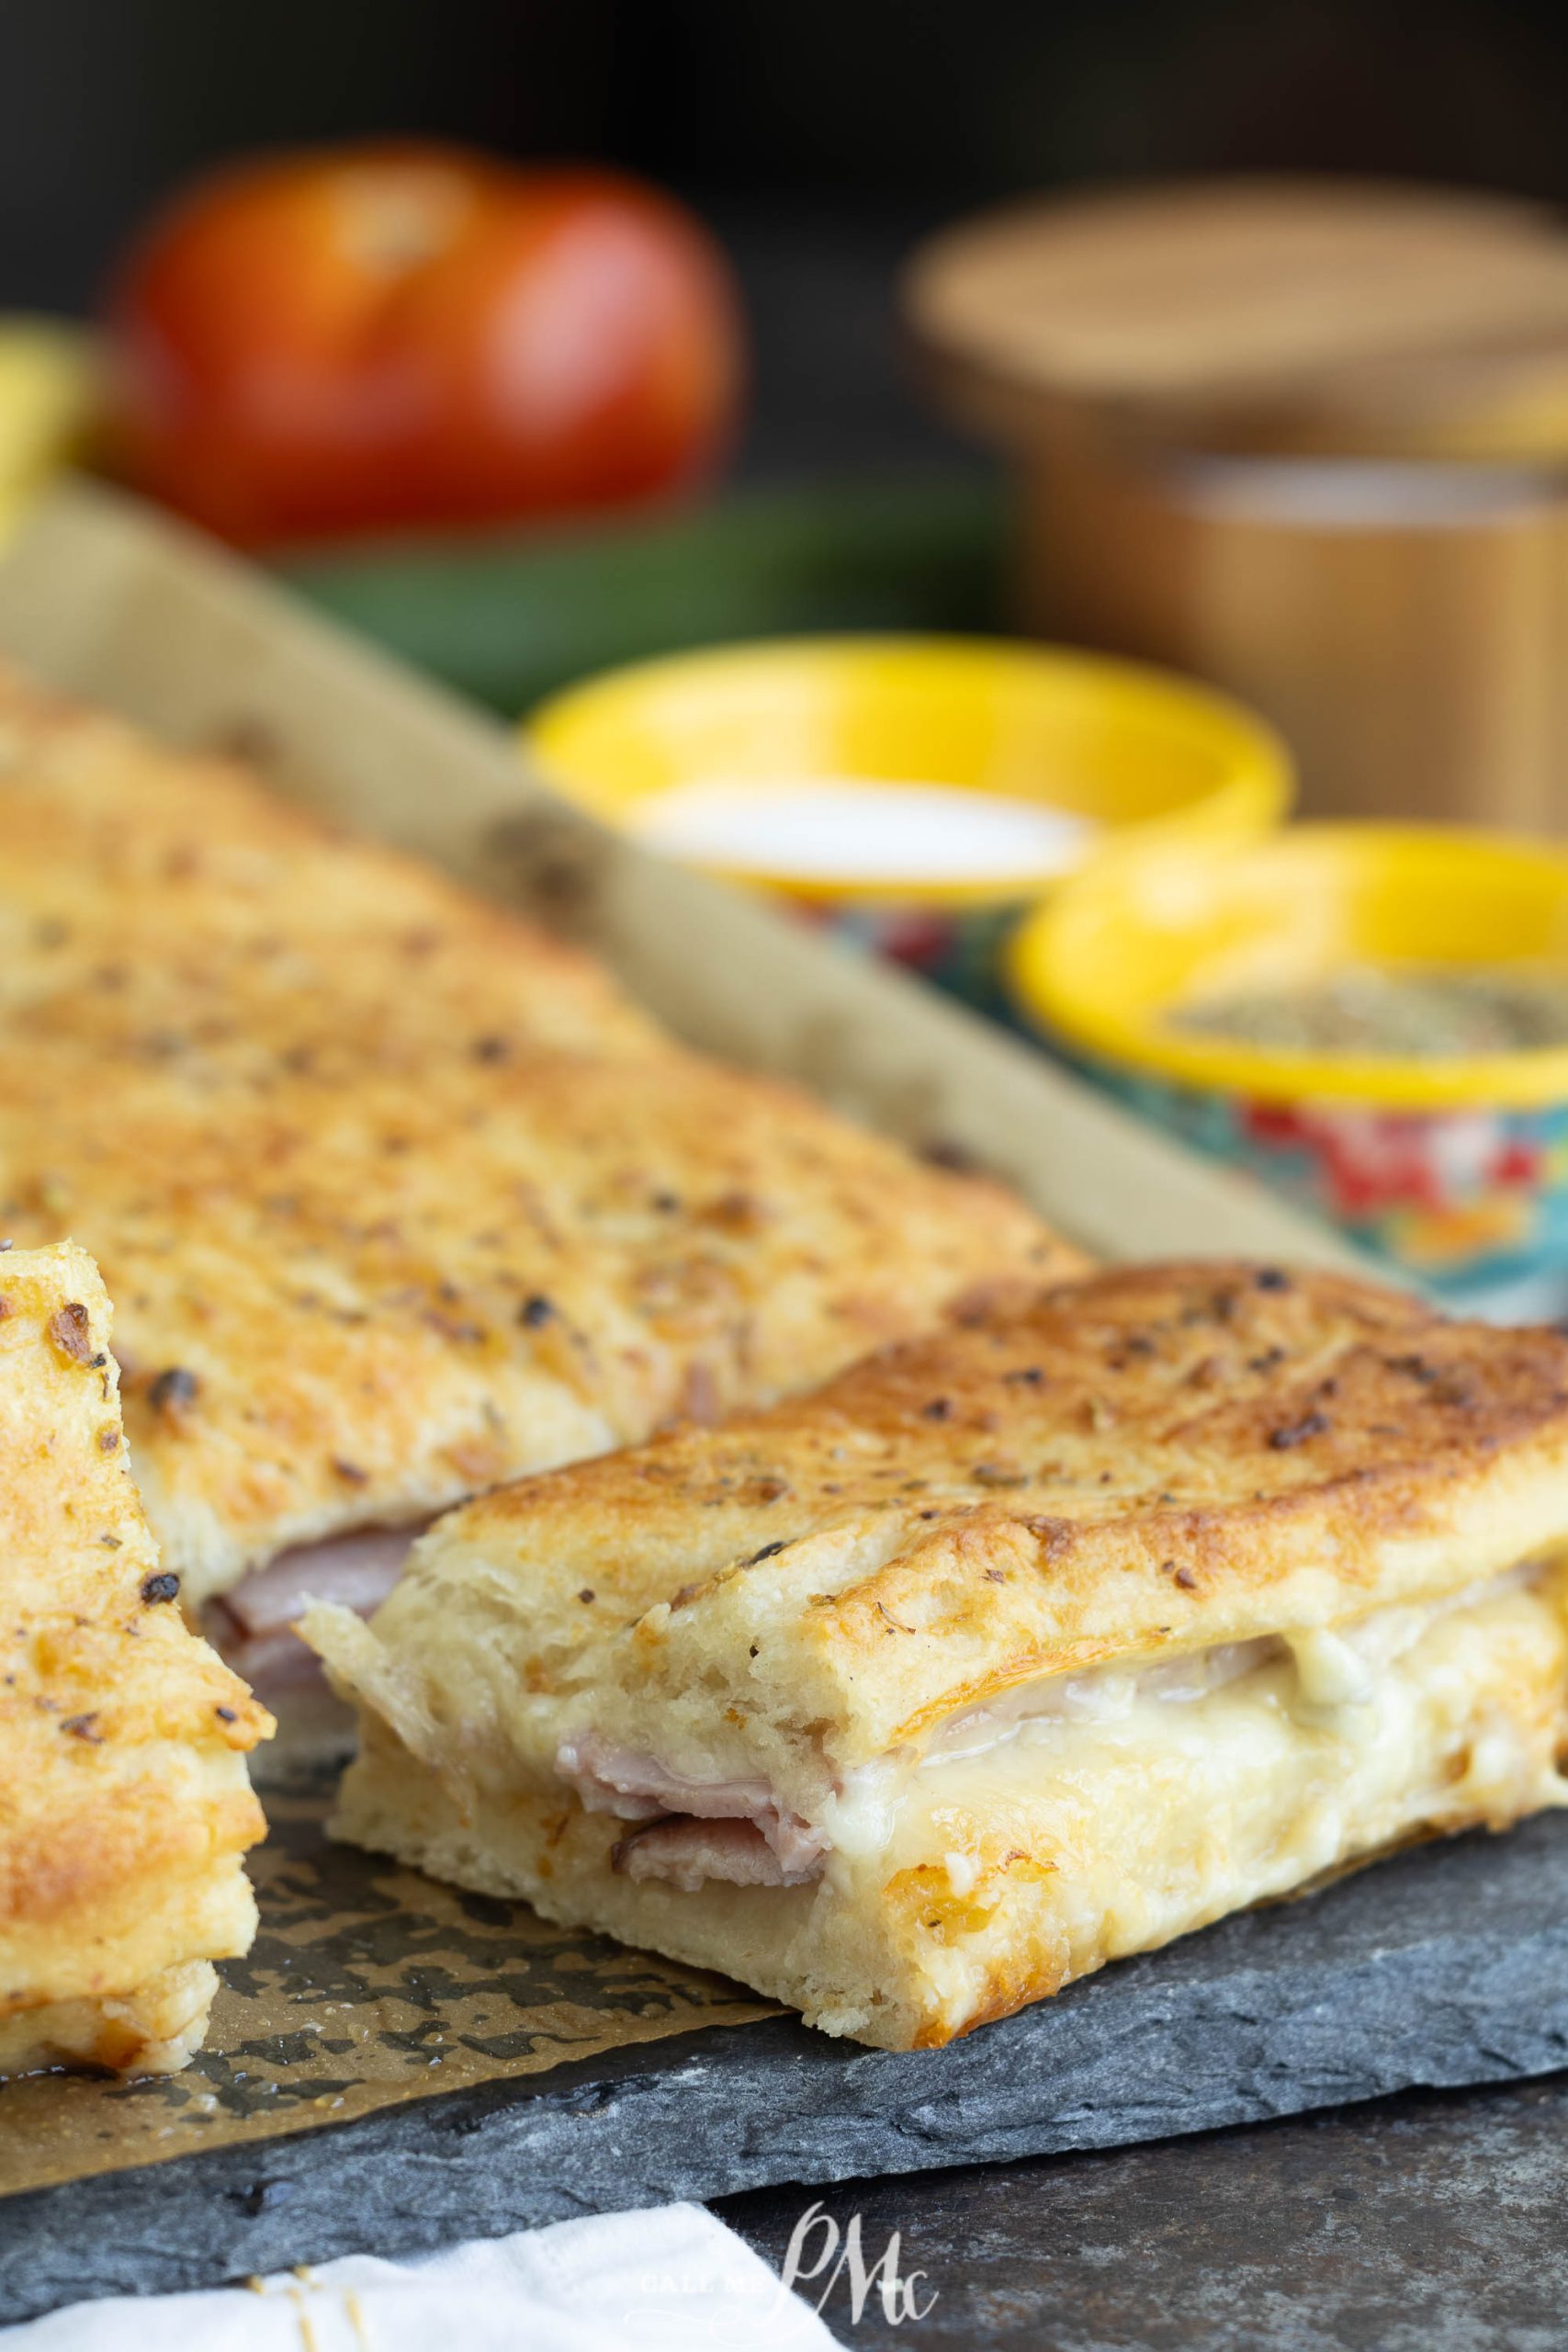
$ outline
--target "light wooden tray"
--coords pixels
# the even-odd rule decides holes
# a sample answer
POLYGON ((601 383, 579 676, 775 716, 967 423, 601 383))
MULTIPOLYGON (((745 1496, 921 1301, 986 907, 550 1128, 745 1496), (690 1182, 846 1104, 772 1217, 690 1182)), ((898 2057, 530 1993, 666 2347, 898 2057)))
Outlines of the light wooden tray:
POLYGON ((1051 1221, 1096 1256, 1256 1253, 1332 1266, 1360 1262, 1348 1245, 1244 1180, 1187 1152, 1054 1066, 1046 1057, 903 976, 831 948, 761 903, 649 856, 568 808, 525 773, 506 731, 314 616, 214 546, 101 488, 70 486, 39 509, 0 561, 0 650, 61 687, 115 708, 177 742, 241 744, 281 789, 335 819, 427 856, 467 882, 600 950, 642 1000, 690 1041, 739 1063, 798 1078, 856 1116, 921 1148, 960 1153, 1016 1183, 1051 1221))

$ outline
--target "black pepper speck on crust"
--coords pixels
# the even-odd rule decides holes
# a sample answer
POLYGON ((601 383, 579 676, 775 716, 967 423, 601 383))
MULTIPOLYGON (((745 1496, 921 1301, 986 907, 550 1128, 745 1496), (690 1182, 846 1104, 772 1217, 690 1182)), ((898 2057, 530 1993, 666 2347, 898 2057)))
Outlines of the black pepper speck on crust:
POLYGON ((270 1728, 269 1719, 210 1647, 192 1635, 176 1606, 178 1576, 162 1570, 121 1441, 111 1364, 92 1336, 107 1337, 111 1307, 96 1266, 83 1249, 62 1242, 6 1256, 6 1450, 0 1461, 0 1621, 4 1784, 0 1819, 0 2019, 17 2029, 57 2001, 76 2005, 70 2045, 87 2062, 140 2072, 155 2038, 149 2025, 165 1973, 246 1946, 254 1917, 237 1863, 265 1830, 241 1758, 270 1728), (220 1743, 210 1708, 221 1702, 235 1718, 220 1743))
POLYGON ((1295 1421, 1279 1426, 1269 1431, 1268 1442, 1274 1451, 1285 1451, 1327 1433, 1331 1426, 1328 1417, 1314 1408, 1295 1421))
POLYGON ((148 1398, 154 1410, 164 1412, 178 1409, 191 1403, 198 1393, 199 1383, 197 1375, 184 1367, 174 1364, 158 1374, 149 1387, 148 1398))
POLYGON ((0 673, 0 727, 19 750, 7 775, 0 915, 15 916, 0 1021, 0 1217, 25 1245, 71 1225, 111 1268, 128 1435, 164 1552, 197 1603, 310 1526, 322 1534, 419 1519, 578 1445, 642 1438, 690 1408, 696 1372, 719 1414, 812 1385, 886 1342, 934 1325, 979 1285, 1021 1291, 1082 1263, 1003 1185, 936 1170, 784 1081, 698 1056, 635 1003, 604 965, 406 856, 330 831, 231 762, 158 747, 108 718, 72 707, 0 673), (30 934, 39 909, 70 908, 70 939, 43 956, 30 934), (557 1320, 525 1344, 515 1317, 532 1299, 551 1301, 557 1320), (333 1462, 364 1464, 367 1482, 348 1493, 333 1462), (191 1367, 200 1393, 163 1378, 191 1367))
POLYGON ((93 1357, 88 1310, 79 1302, 71 1302, 62 1306, 50 1319, 47 1328, 51 1340, 62 1355, 76 1363, 88 1365, 93 1357))
MULTIPOLYGON (((591 1637, 571 1600, 592 1557, 598 1627, 658 1623, 639 1658, 678 1688, 728 1641, 768 1628, 764 1657, 830 1679, 849 1713, 888 1708, 865 1735, 868 1755, 941 1712, 956 1682, 967 1705, 988 1688, 1129 1653, 1250 1638, 1280 1627, 1278 1598, 1299 1570, 1315 1611, 1327 1560, 1350 1616, 1402 1593, 1401 1575, 1475 1577, 1467 1511, 1509 1510, 1506 1545, 1534 1540, 1508 1500, 1517 1486, 1568 1536, 1568 1340, 1554 1332, 1450 1322, 1401 1291, 1325 1272, 1259 1283, 1251 1265, 1174 1264, 1114 1269, 871 1356, 812 1396, 551 1473, 485 1498, 452 1523, 457 1549, 519 1562, 519 1584, 546 1620, 559 1604, 567 1645, 591 1637), (1106 1358, 1126 1360, 1106 1410, 1106 1358), (1410 1356, 1437 1373, 1412 1388, 1410 1356)), ((387 1609, 412 1623, 455 1571, 431 1537, 387 1609)))

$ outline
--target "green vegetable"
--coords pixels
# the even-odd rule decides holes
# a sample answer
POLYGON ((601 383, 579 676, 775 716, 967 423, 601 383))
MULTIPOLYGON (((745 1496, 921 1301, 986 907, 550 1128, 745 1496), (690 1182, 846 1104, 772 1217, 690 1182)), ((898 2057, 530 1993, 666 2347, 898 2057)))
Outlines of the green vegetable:
POLYGON ((844 630, 994 630, 999 624, 1003 568, 1001 503, 994 487, 972 477, 926 476, 897 483, 827 485, 740 493, 703 510, 629 524, 624 518, 564 533, 409 543, 293 556, 277 566, 292 585, 325 610, 445 682, 512 718, 559 686, 600 669, 689 647, 768 636, 844 630))

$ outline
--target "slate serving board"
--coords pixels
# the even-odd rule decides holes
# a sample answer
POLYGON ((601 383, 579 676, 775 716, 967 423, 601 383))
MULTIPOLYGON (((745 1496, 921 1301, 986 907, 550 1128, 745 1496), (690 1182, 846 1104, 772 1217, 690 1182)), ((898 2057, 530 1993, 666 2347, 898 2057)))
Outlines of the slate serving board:
POLYGON ((0 2144, 13 2193, 0 2199, 0 2321, 22 2318, 83 2297, 187 2288, 359 2250, 400 2253, 598 2211, 791 2181, 812 2182, 1151 2140, 1428 2086, 1501 2081, 1568 2066, 1568 1818, 1549 1815, 1502 1839, 1478 1835, 1411 1851, 1300 1902, 1235 1917, 939 2052, 893 2056, 828 2040, 716 1979, 544 1926, 524 1908, 457 1894, 324 1839, 324 1796, 302 1789, 280 1802, 262 1886, 264 1932, 216 2011, 210 2046, 184 2077, 129 2086, 48 2077, 0 2088, 0 2144), (21 2172, 54 2162, 57 2185, 19 2189, 21 2172))

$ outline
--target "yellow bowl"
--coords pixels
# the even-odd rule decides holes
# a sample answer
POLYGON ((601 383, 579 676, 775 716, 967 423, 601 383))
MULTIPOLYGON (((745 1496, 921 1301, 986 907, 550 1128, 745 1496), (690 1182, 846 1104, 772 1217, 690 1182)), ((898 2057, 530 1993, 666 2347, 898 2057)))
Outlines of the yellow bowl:
POLYGON ((1431 1060, 1271 1049, 1179 1031, 1169 1015, 1201 997, 1310 981, 1348 964, 1568 967, 1568 850, 1472 831, 1325 823, 1249 842, 1168 843, 1159 856, 1130 852, 1087 868, 1022 925, 1009 952, 1009 983, 1019 1009, 1149 1114, 1294 1193, 1373 1246, 1425 1274, 1467 1281, 1568 1263, 1568 1047, 1431 1060))
MULTIPOLYGON (((531 715, 525 740, 546 779, 601 819, 635 832, 640 807, 655 796, 694 782, 838 781, 931 785, 1049 804, 1124 837, 1256 834, 1279 820, 1290 800, 1292 775, 1284 747, 1263 724, 1219 694, 1136 665, 1077 652, 986 639, 874 636, 780 641, 676 655, 614 672, 554 697, 531 715)), ((1060 868, 1024 867, 960 879, 908 880, 783 867, 741 873, 705 860, 707 870, 781 892, 818 921, 917 963, 972 993, 986 993, 1002 926, 1057 879, 1060 868)))
POLYGON ((7 537, 53 475, 82 453, 96 417, 99 391, 97 357, 93 339, 85 331, 49 319, 0 314, 0 540, 7 537))

